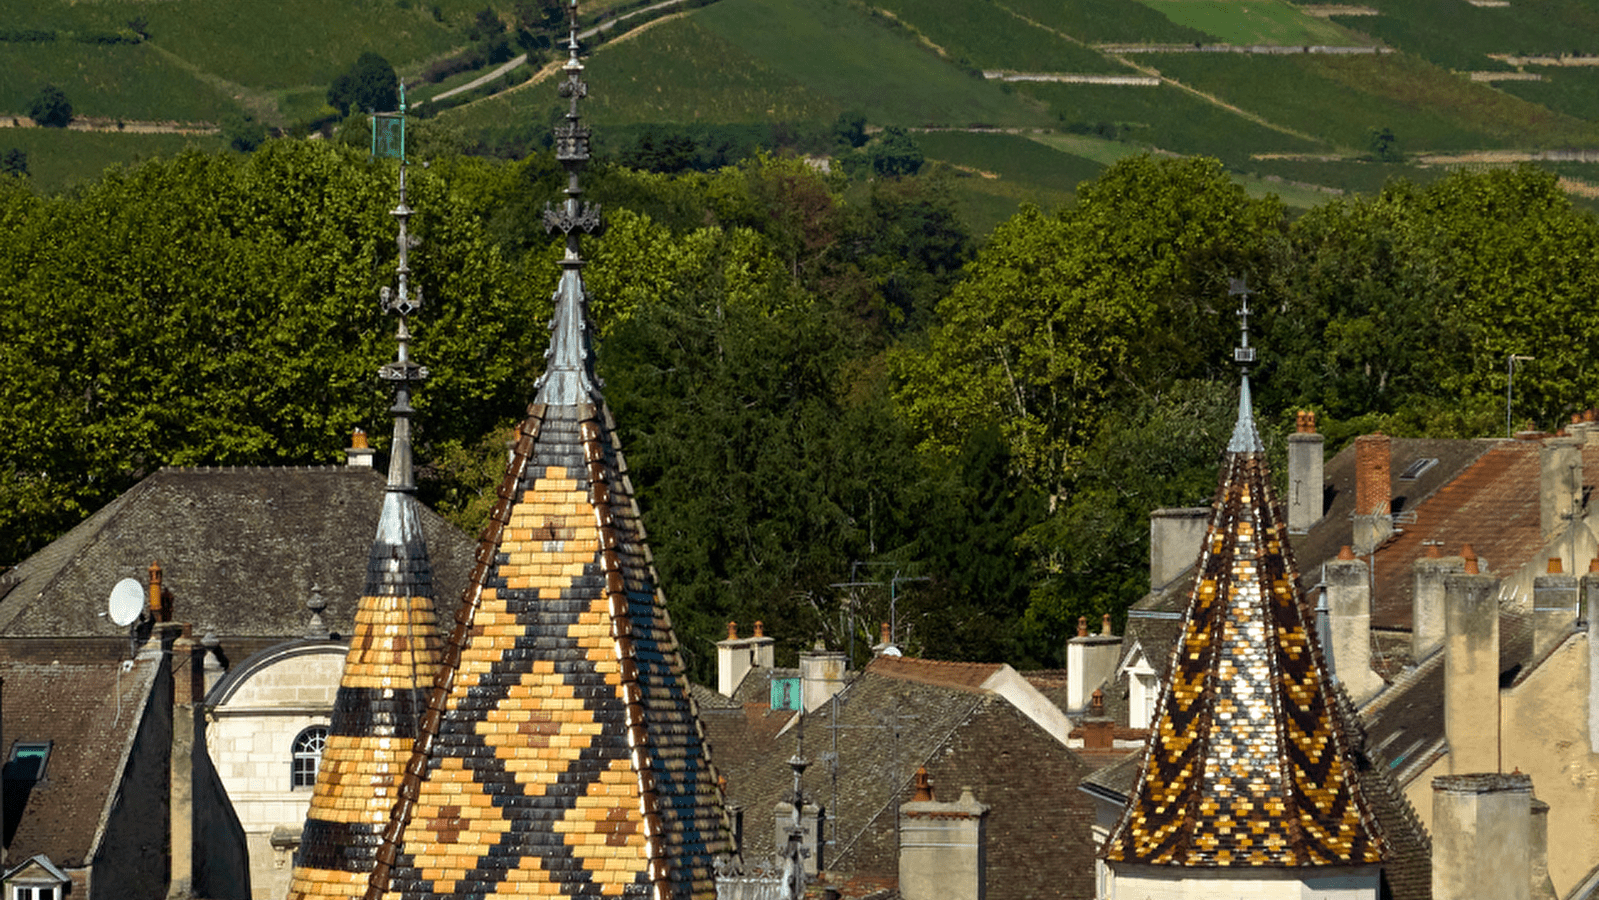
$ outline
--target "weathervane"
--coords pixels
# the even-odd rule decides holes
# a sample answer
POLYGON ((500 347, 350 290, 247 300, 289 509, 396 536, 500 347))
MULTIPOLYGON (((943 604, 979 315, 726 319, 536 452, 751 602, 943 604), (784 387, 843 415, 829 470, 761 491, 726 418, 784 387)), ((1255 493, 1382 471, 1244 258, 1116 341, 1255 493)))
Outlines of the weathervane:
MULTIPOLYGON (((413 211, 407 204, 407 168, 404 147, 404 119, 405 115, 404 84, 400 84, 399 141, 397 155, 400 161, 398 181, 399 204, 390 212, 398 222, 397 291, 385 285, 379 292, 379 306, 385 312, 392 312, 398 315, 396 360, 380 367, 379 378, 392 385, 396 399, 390 411, 395 415, 394 438, 391 449, 388 485, 391 490, 412 491, 415 487, 411 459, 410 418, 414 411, 410 404, 410 389, 428 378, 428 369, 410 360, 408 317, 423 307, 422 287, 410 285, 409 250, 419 245, 421 241, 408 233, 408 221, 413 211)), ((374 123, 374 156, 378 148, 377 129, 374 123)))

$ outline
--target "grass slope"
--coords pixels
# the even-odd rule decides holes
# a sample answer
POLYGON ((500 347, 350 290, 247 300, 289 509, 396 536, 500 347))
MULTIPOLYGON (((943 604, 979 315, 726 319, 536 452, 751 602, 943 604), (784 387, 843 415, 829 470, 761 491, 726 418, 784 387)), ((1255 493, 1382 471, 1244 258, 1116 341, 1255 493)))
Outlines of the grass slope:
POLYGON ((1566 115, 1591 120, 1599 120, 1599 67, 1539 67, 1528 69, 1542 75, 1544 80, 1537 82, 1498 82, 1493 85, 1495 89, 1566 115))
POLYGON ((237 106, 230 97, 201 81, 147 44, 104 46, 59 41, 47 43, 0 43, 0 114, 25 115, 31 100, 45 82, 56 84, 67 94, 76 114, 138 120, 215 121, 237 106))
POLYGON ((1251 56, 1228 54, 1166 54, 1155 60, 1162 73, 1285 126, 1318 136, 1347 151, 1365 151, 1368 128, 1392 127, 1404 152, 1500 148, 1599 141, 1599 126, 1560 115, 1404 55, 1334 57, 1328 56, 1251 56))
POLYGON ((1029 72, 1126 73, 1127 67, 1090 48, 1012 14, 995 3, 966 0, 870 0, 876 7, 886 10, 954 58, 982 68, 1029 72))
POLYGON ((1128 0, 993 0, 997 5, 1086 42, 1135 43, 1139 42, 1170 43, 1204 42, 1210 38, 1203 32, 1177 24, 1155 9, 1128 0))
POLYGON ((0 129, 0 152, 15 148, 27 152, 31 183, 35 190, 46 193, 58 192, 95 179, 109 166, 129 165, 154 157, 169 158, 190 147, 212 152, 224 149, 221 137, 154 134, 68 132, 57 129, 7 129, 0 129))
POLYGON ((1518 0, 1505 7, 1477 7, 1460 0, 1361 0, 1361 4, 1379 10, 1380 16, 1347 17, 1337 21, 1352 29, 1368 33, 1384 42, 1447 68, 1466 70, 1505 69, 1486 55, 1492 53, 1563 53, 1578 50, 1588 53, 1599 52, 1599 7, 1588 0, 1518 0))
POLYGON ((901 28, 889 24, 842 0, 724 0, 695 12, 694 18, 709 30, 817 94, 829 97, 845 108, 862 109, 872 123, 923 126, 986 124, 1004 126, 1041 124, 1045 119, 1042 110, 994 84, 967 74, 923 46, 901 28))
POLYGON ((1367 43, 1362 38, 1327 20, 1307 16, 1285 0, 1250 0, 1246 3, 1235 0, 1138 0, 1143 4, 1163 14, 1174 23, 1206 33, 1223 42, 1239 45, 1327 45, 1346 46, 1367 43))

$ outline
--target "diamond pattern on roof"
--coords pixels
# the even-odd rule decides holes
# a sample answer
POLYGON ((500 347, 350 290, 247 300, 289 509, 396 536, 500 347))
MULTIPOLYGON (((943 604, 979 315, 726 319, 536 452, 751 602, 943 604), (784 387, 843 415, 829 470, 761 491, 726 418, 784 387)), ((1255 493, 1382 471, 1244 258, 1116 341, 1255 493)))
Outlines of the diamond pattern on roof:
POLYGON ((372 887, 386 886, 388 900, 416 900, 511 891, 539 896, 713 897, 713 857, 729 849, 721 797, 666 610, 658 593, 641 523, 607 410, 592 404, 534 405, 525 423, 479 555, 479 565, 449 642, 390 831, 396 840, 380 850, 372 887))
POLYGON ((1205 867, 1358 865, 1381 862, 1386 848, 1349 756, 1321 653, 1308 620, 1282 518, 1274 498, 1263 452, 1235 451, 1227 453, 1214 510, 1137 787, 1119 825, 1106 844, 1103 857, 1114 862, 1205 867))

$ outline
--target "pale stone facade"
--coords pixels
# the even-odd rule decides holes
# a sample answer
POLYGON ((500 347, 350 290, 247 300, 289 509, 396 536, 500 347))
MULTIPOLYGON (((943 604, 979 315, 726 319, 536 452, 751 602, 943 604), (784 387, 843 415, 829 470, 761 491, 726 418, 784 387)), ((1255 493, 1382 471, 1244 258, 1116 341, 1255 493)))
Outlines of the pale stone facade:
POLYGON ((1328 868, 1251 868, 1197 869, 1190 867, 1170 867, 1117 865, 1108 869, 1105 876, 1105 892, 1100 895, 1108 900, 1265 900, 1378 900, 1381 877, 1379 867, 1328 868))
POLYGON ((308 640, 271 648, 242 663, 210 692, 207 713, 207 739, 213 762, 246 833, 249 849, 253 900, 281 900, 287 893, 294 862, 293 857, 315 785, 293 786, 293 750, 296 739, 310 728, 328 726, 347 650, 341 642, 308 640))

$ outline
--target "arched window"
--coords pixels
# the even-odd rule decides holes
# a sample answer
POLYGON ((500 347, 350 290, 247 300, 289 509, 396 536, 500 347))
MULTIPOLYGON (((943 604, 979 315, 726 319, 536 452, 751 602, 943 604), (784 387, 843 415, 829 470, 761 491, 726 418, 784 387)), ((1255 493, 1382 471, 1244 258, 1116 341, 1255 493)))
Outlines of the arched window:
POLYGON ((329 729, 324 726, 314 726, 304 730, 295 738, 292 748, 292 789, 311 788, 315 785, 321 757, 326 745, 329 729))

